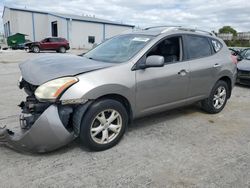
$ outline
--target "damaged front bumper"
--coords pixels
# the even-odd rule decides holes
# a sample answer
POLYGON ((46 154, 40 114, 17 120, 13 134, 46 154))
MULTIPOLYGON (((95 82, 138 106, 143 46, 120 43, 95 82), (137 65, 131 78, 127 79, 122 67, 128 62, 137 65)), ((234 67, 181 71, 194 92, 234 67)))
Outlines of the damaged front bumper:
MULTIPOLYGON (((23 122, 24 118, 20 118, 21 126, 20 131, 15 133, 11 131, 5 127, 0 129, 0 143, 16 150, 22 151, 35 152, 41 153, 44 152, 48 152, 59 148, 69 143, 76 138, 73 130, 65 126, 61 118, 60 119, 60 114, 65 115, 65 109, 60 113, 59 107, 55 104, 51 104, 36 118, 30 122, 24 126, 22 122, 23 122)), ((25 119, 30 120, 30 117, 25 119)))

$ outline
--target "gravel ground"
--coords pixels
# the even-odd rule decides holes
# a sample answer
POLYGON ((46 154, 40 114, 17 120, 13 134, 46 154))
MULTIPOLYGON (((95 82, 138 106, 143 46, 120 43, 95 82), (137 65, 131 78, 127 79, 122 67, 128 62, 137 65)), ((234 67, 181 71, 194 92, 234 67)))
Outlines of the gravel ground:
MULTIPOLYGON (((65 147, 52 153, 39 155, 18 153, 5 147, 0 147, 0 187, 124 187, 226 187, 250 187, 250 87, 235 86, 232 96, 225 108, 221 113, 214 115, 209 115, 201 111, 198 105, 191 106, 170 111, 140 119, 133 122, 121 142, 115 147, 103 152, 90 152, 81 147, 77 140, 65 147)), ((24 97, 24 93, 17 88, 16 84, 20 75, 17 63, 6 63, 6 59, 1 63, 1 53, 0 56, 0 124, 6 124, 12 127, 16 127, 19 110, 17 106, 24 97)), ((11 52, 9 56, 26 56, 11 52)))
MULTIPOLYGON (((39 54, 31 53, 27 52, 23 50, 0 50, 0 63, 18 63, 38 56, 42 56, 48 54, 57 54, 57 53, 53 51, 49 51, 38 53, 39 54)), ((86 52, 86 50, 71 50, 71 49, 67 51, 67 54, 74 54, 78 55, 84 52, 86 52)))

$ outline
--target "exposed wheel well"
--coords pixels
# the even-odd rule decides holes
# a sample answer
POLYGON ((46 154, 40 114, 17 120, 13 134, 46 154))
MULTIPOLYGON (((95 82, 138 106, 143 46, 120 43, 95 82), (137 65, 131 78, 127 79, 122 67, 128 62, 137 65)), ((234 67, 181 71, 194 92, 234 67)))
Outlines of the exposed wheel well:
POLYGON ((232 86, 232 82, 230 78, 226 76, 222 77, 218 80, 222 80, 226 82, 228 86, 229 92, 227 97, 230 98, 231 96, 232 86))
POLYGON ((128 114, 129 120, 129 124, 132 121, 133 117, 132 109, 130 104, 128 100, 128 99, 121 95, 117 94, 108 94, 103 96, 102 96, 96 99, 96 100, 107 99, 112 99, 118 101, 123 104, 126 109, 126 110, 128 114))

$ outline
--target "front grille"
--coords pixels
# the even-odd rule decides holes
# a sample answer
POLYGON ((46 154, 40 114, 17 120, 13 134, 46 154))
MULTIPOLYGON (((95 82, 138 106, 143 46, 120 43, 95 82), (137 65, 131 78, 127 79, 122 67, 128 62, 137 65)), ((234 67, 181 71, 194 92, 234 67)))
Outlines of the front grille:
POLYGON ((241 76, 250 76, 250 71, 238 70, 238 75, 241 76))
POLYGON ((20 89, 24 89, 28 96, 27 96, 25 101, 22 101, 19 105, 19 106, 22 110, 22 114, 20 116, 20 124, 21 128, 26 129, 30 128, 34 123, 40 116, 48 107, 51 104, 47 103, 42 103, 37 100, 34 94, 34 93, 38 86, 33 85, 22 79, 19 83, 19 87, 20 89))
POLYGON ((250 79, 238 79, 237 82, 241 84, 248 85, 250 85, 250 79))
POLYGON ((21 128, 30 128, 33 124, 47 108, 48 108, 50 104, 48 103, 42 103, 38 101, 35 97, 36 96, 27 96, 26 99, 26 101, 22 101, 19 105, 19 106, 22 110, 22 114, 20 116, 20 122, 21 128))

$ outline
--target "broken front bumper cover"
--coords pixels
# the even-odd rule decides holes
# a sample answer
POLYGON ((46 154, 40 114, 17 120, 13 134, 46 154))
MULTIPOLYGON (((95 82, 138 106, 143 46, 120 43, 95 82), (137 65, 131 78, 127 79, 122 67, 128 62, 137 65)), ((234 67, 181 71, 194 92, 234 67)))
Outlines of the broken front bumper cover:
POLYGON ((75 139, 74 130, 70 131, 65 128, 61 121, 58 113, 58 109, 56 105, 52 105, 47 108, 29 129, 21 129, 19 133, 14 133, 5 127, 0 129, 0 144, 4 145, 16 150, 20 151, 24 151, 40 153, 47 152, 57 149, 69 143, 75 139))

